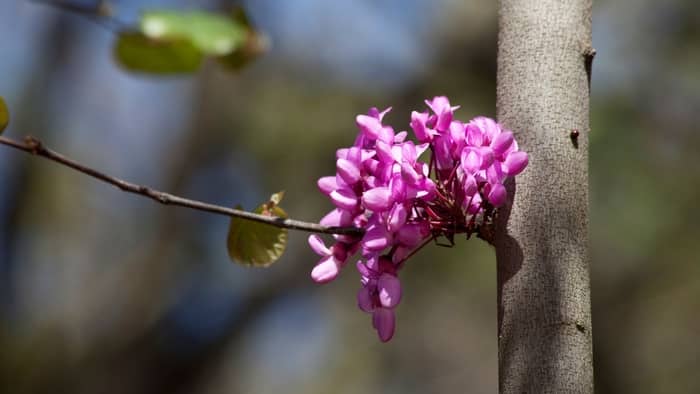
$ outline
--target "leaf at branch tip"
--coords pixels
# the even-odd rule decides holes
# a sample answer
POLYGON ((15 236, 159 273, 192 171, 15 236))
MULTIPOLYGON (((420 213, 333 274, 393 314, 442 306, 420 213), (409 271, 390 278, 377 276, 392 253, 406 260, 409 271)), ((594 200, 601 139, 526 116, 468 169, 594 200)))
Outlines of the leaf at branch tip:
POLYGON ((247 38, 243 46, 237 50, 227 55, 218 57, 216 58, 219 63, 228 69, 235 72, 240 70, 249 64, 262 54, 268 51, 270 46, 268 38, 264 35, 251 29, 248 33, 247 38))
POLYGON ((140 24, 141 32, 150 38, 162 40, 179 39, 188 40, 205 55, 221 56, 228 55, 241 46, 246 37, 246 30, 243 26, 233 19, 223 15, 199 11, 183 12, 164 10, 155 10, 143 13, 140 24))
POLYGON ((118 62, 128 70, 156 74, 190 73, 197 70, 205 58, 212 58, 231 71, 237 71, 267 50, 269 43, 265 36, 256 31, 242 8, 238 8, 230 15, 199 11, 152 10, 142 13, 137 30, 120 32, 115 47, 115 54, 118 62))
POLYGON ((275 205, 279 205, 284 196, 285 191, 281 191, 270 196, 270 203, 274 204, 275 205))
POLYGON ((2 133, 9 123, 9 111, 3 98, 1 96, 0 98, 0 134, 3 134, 2 133))
MULTIPOLYGON (((231 221, 227 241, 227 245, 229 256, 233 261, 246 266, 265 267, 276 261, 284 253, 288 237, 288 229, 234 217, 231 221)), ((287 218, 286 212, 278 206, 283 196, 283 191, 272 195, 269 201, 257 207, 254 211, 255 213, 283 218, 287 218)))
POLYGON ((242 44, 238 49, 227 55, 218 57, 217 61, 231 71, 238 71, 261 55, 269 50, 270 44, 269 38, 257 30, 250 20, 242 7, 235 7, 231 14, 232 19, 242 27, 243 27, 246 33, 245 39, 242 44))
POLYGON ((132 71, 159 74, 173 74, 194 72, 200 67, 203 57, 202 53, 188 40, 159 40, 150 38, 139 32, 128 31, 119 34, 114 50, 115 57, 122 66, 132 71))

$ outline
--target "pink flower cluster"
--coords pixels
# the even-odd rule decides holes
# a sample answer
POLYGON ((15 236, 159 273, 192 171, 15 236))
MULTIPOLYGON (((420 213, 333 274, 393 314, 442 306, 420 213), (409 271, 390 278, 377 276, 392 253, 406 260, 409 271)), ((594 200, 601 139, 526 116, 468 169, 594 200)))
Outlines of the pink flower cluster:
POLYGON ((452 242, 455 233, 474 234, 482 224, 491 220, 495 208, 505 203, 507 195, 503 182, 506 177, 516 175, 523 171, 528 161, 527 153, 519 151, 512 133, 491 119, 479 116, 466 124, 454 119, 454 109, 445 96, 425 101, 432 112, 412 112, 410 125, 419 144, 406 139, 407 131, 395 133, 393 128, 382 123, 390 108, 380 112, 373 107, 367 115, 357 115, 356 122, 360 131, 352 147, 337 150, 336 175, 320 178, 318 182, 319 189, 331 199, 336 207, 319 222, 326 226, 357 227, 364 230, 363 236, 334 235, 335 243, 328 248, 317 234, 309 237, 310 247, 322 257, 310 274, 317 283, 326 283, 333 280, 352 255, 360 251, 361 257, 357 263, 362 285, 357 297, 359 309, 372 314, 373 325, 382 341, 390 341, 395 329, 395 309, 401 299, 401 286, 397 275, 407 258, 430 241, 442 236, 452 242), (429 149, 431 153, 429 162, 418 161, 419 157, 429 149))

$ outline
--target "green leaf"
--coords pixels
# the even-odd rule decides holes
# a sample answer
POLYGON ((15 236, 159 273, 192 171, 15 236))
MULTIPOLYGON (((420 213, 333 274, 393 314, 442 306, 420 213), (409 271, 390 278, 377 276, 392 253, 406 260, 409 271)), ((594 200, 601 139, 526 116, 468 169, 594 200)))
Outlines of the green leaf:
POLYGON ((121 65, 130 70, 149 73, 166 74, 186 73, 196 71, 202 62, 203 55, 190 41, 181 39, 161 40, 149 38, 138 32, 124 32, 119 34, 114 50, 115 57, 121 65))
POLYGON ((227 55, 218 57, 218 62, 230 70, 237 71, 241 69, 257 58, 261 54, 267 51, 269 46, 268 39, 263 35, 251 29, 248 33, 245 43, 237 50, 227 55))
POLYGON ((189 11, 155 10, 144 12, 141 17, 138 31, 126 31, 119 34, 115 47, 115 56, 121 65, 132 71, 161 74, 186 73, 196 71, 205 57, 213 58, 230 70, 238 70, 247 64, 268 48, 268 41, 263 35, 255 31, 242 8, 237 8, 229 16, 199 11, 189 11))
POLYGON ((270 45, 268 38, 263 34, 257 31, 243 8, 239 6, 233 8, 231 14, 231 18, 238 24, 244 28, 247 34, 246 39, 239 49, 227 55, 223 56, 217 58, 218 62, 231 71, 238 71, 254 60, 261 54, 267 51, 270 45))
MULTIPOLYGON (((229 256, 233 261, 246 266, 265 267, 276 261, 283 253, 286 247, 288 236, 288 229, 234 217, 231 220, 227 240, 227 247, 229 256)), ((283 191, 271 196, 270 201, 261 205, 254 210, 255 213, 283 218, 287 218, 286 212, 278 206, 283 196, 283 191)))
POLYGON ((271 196, 268 204, 272 203, 274 205, 279 205, 284 196, 285 191, 281 191, 277 193, 275 193, 272 195, 271 196))
POLYGON ((9 123, 9 111, 5 102, 3 98, 1 96, 0 98, 0 134, 2 133, 9 123))
POLYGON ((254 30, 253 24, 242 6, 238 5, 239 6, 233 6, 231 10, 231 18, 238 24, 246 29, 250 30, 254 30))
POLYGON ((222 15, 198 11, 188 12, 182 12, 163 10, 155 10, 143 13, 140 24, 140 29, 143 34, 150 38, 161 40, 181 39, 190 41, 194 46, 207 55, 222 56, 232 53, 245 42, 247 34, 246 28, 235 20, 222 15))

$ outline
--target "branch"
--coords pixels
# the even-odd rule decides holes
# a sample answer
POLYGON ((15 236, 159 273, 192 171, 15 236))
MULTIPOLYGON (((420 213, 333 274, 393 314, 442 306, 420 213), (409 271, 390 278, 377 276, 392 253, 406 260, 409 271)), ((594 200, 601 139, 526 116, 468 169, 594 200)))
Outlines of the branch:
POLYGON ((112 4, 107 0, 99 0, 92 5, 77 4, 69 0, 27 0, 27 1, 47 6, 54 7, 58 9, 85 17, 110 31, 114 31, 126 29, 129 25, 117 19, 114 14, 112 4))
POLYGON ((319 224, 258 214, 180 197, 144 186, 135 184, 106 174, 82 164, 59 153, 46 148, 41 141, 34 137, 27 136, 23 142, 0 136, 0 143, 11 147, 55 162, 117 187, 125 192, 143 196, 165 205, 174 205, 217 214, 230 217, 235 217, 267 224, 283 228, 318 233, 331 234, 362 235, 363 230, 355 227, 327 227, 319 224))
POLYGON ((55 7, 66 11, 89 16, 92 17, 110 17, 112 14, 112 8, 110 3, 105 0, 98 0, 94 5, 77 4, 71 1, 59 0, 28 0, 37 3, 55 7))

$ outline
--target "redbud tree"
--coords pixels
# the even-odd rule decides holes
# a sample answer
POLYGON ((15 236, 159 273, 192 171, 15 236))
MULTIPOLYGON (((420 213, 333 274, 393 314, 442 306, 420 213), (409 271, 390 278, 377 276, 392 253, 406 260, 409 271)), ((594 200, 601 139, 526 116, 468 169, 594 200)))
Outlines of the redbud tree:
MULTIPOLYGON (((497 121, 483 116, 461 122, 454 113, 459 108, 442 95, 425 101, 428 108, 414 111, 405 123, 411 130, 395 130, 385 119, 391 108, 381 111, 374 108, 354 119, 359 131, 351 146, 335 151, 336 174, 318 179, 318 189, 330 199, 333 209, 316 224, 292 220, 280 206, 282 194, 276 194, 252 212, 195 201, 115 178, 49 149, 32 136, 22 141, 0 136, 1 144, 48 159, 132 193, 169 205, 176 205, 232 217, 227 243, 231 258, 246 265, 265 266, 277 259, 285 249, 288 229, 312 232, 307 242, 321 258, 311 270, 311 278, 318 283, 332 282, 346 265, 353 265, 359 274, 358 308, 369 314, 380 341, 390 341, 396 330, 396 309, 403 295, 398 273, 410 264, 410 256, 431 243, 453 244, 456 236, 480 238, 495 246, 498 268, 499 391, 503 393, 591 393, 593 389, 592 348, 587 242, 588 220, 587 170, 589 121, 588 116, 591 65, 595 51, 591 47, 591 0, 556 1, 501 0, 499 4, 499 30, 497 84, 497 121), (320 233, 333 237, 332 243, 322 240, 320 233)), ((139 26, 118 32, 115 47, 116 59, 128 70, 149 73, 178 73, 195 71, 206 56, 233 70, 240 67, 265 48, 265 39, 239 10, 230 18, 205 13, 145 12, 139 26)), ((94 10, 78 7, 78 11, 102 19, 109 18, 109 10, 102 1, 94 10)), ((8 126, 9 110, 0 97, 0 133, 8 126)))

